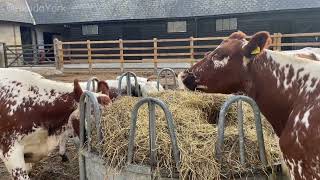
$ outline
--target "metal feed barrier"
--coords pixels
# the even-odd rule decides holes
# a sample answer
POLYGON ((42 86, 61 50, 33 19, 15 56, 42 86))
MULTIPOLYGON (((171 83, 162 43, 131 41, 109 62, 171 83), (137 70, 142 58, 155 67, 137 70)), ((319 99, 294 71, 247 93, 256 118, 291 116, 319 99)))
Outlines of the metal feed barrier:
MULTIPOLYGON (((148 97, 140 100, 134 107, 131 113, 131 120, 129 138, 127 164, 121 171, 116 173, 110 170, 106 167, 106 163, 102 158, 101 150, 96 150, 91 147, 92 138, 91 137, 91 124, 94 122, 90 119, 93 111, 93 114, 98 135, 97 138, 98 142, 103 141, 100 122, 101 122, 101 112, 96 98, 92 92, 85 91, 80 100, 80 149, 79 154, 80 180, 101 180, 106 179, 117 180, 132 179, 149 180, 154 179, 153 174, 153 168, 157 166, 156 145, 156 128, 155 107, 157 105, 164 111, 172 144, 173 156, 178 171, 179 173, 181 160, 180 157, 180 151, 177 142, 177 138, 175 132, 175 128, 172 115, 165 103, 157 99, 148 97), (144 103, 148 103, 149 116, 150 166, 136 165, 132 164, 134 153, 134 144, 136 129, 138 111, 144 103)), ((222 159, 224 135, 225 116, 231 105, 236 102, 238 103, 238 112, 239 134, 241 161, 242 165, 245 159, 244 148, 243 117, 242 108, 242 101, 249 103, 252 107, 254 111, 259 147, 259 154, 263 165, 267 166, 261 121, 259 109, 256 104, 251 98, 244 96, 233 96, 225 102, 221 109, 219 116, 218 129, 218 138, 216 146, 216 156, 219 163, 222 163, 222 159)), ((262 173, 251 176, 255 179, 266 179, 266 173, 260 172, 262 173)), ((165 177, 161 177, 158 179, 168 179, 165 177)), ((276 177, 280 177, 281 175, 277 174, 276 177)), ((175 180, 179 178, 170 178, 175 180)), ((234 179, 242 179, 240 177, 234 179)))
MULTIPOLYGON (((91 118, 92 106, 93 108, 93 114, 96 125, 97 132, 98 142, 102 142, 101 124, 100 122, 101 118, 101 114, 99 106, 97 99, 92 92, 88 91, 85 91, 82 95, 80 99, 80 147, 79 158, 80 176, 80 180, 86 180, 87 175, 86 172, 86 156, 91 156, 88 153, 92 152, 91 141, 92 141, 91 134, 91 118)), ((101 154, 101 152, 98 153, 101 154)))
POLYGON ((97 92, 98 91, 98 87, 96 87, 95 81, 97 84, 98 85, 99 79, 96 77, 91 77, 87 82, 86 90, 89 91, 91 91, 91 84, 93 88, 92 87, 92 92, 97 92))
POLYGON ((132 72, 128 72, 124 73, 120 76, 118 86, 118 92, 121 97, 121 89, 123 77, 127 76, 126 77, 127 89, 127 95, 130 96, 132 95, 131 86, 131 76, 134 77, 135 83, 135 90, 139 97, 140 95, 141 97, 141 93, 140 91, 138 82, 136 74, 132 72))
POLYGON ((102 154, 100 150, 96 151, 92 149, 91 144, 92 140, 91 135, 91 120, 92 106, 93 108, 93 114, 98 135, 98 142, 102 142, 101 119, 101 114, 98 102, 93 93, 89 91, 85 91, 80 99, 80 147, 79 156, 80 176, 80 180, 94 180, 113 179, 117 180, 128 179, 133 179, 152 180, 152 167, 155 167, 157 163, 156 156, 156 137, 155 108, 157 104, 164 111, 167 122, 172 145, 174 159, 176 164, 176 167, 179 171, 180 163, 180 151, 178 147, 172 115, 165 103, 157 99, 151 98, 145 98, 140 100, 134 107, 131 117, 132 122, 131 123, 128 149, 127 166, 120 174, 114 174, 111 172, 107 172, 104 161, 101 157, 102 154), (151 151, 150 162, 151 167, 145 166, 132 165, 134 143, 138 109, 147 102, 149 106, 149 119, 150 153, 151 151))
POLYGON ((161 73, 162 75, 165 71, 164 77, 165 75, 165 85, 164 89, 166 90, 170 89, 168 87, 168 78, 167 80, 168 76, 167 78, 168 73, 167 75, 168 72, 172 74, 174 79, 174 85, 176 89, 177 85, 177 82, 174 70, 170 68, 164 68, 160 70, 157 76, 157 88, 159 92, 160 84, 160 79, 161 73))
POLYGON ((155 167, 157 163, 156 156, 156 126, 155 107, 156 105, 160 106, 163 111, 164 111, 167 122, 168 127, 173 151, 173 154, 176 165, 177 170, 181 169, 180 168, 180 152, 179 148, 177 144, 177 139, 176 137, 174 124, 172 115, 168 108, 166 104, 160 100, 153 98, 149 97, 141 99, 136 105, 135 105, 131 114, 131 121, 129 138, 128 151, 127 163, 129 166, 132 162, 133 160, 134 138, 135 140, 136 127, 138 111, 141 106, 146 103, 148 103, 149 113, 149 123, 150 157, 150 163, 151 167, 155 167))
POLYGON ((222 164, 223 147, 224 139, 225 117, 230 107, 233 103, 237 102, 237 106, 238 110, 237 112, 238 118, 239 144, 240 148, 240 159, 241 165, 245 163, 244 137, 243 122, 243 120, 242 101, 246 102, 251 105, 252 108, 254 112, 255 123, 259 149, 259 156, 261 161, 264 166, 267 166, 267 162, 265 152, 264 140, 263 136, 263 132, 262 128, 260 111, 255 101, 252 99, 246 96, 233 96, 227 100, 223 105, 221 108, 219 115, 218 128, 218 136, 216 145, 215 149, 216 155, 216 157, 219 163, 222 164))

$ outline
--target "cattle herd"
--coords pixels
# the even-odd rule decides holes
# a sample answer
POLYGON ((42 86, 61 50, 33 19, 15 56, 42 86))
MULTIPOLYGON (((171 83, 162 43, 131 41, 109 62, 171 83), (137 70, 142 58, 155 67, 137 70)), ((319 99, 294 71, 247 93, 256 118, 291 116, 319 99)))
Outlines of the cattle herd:
MULTIPOLYGON (((320 65, 320 51, 316 48, 305 48, 300 50, 281 52, 268 50, 271 40, 269 32, 258 32, 247 42, 245 33, 235 32, 222 42, 214 51, 207 53, 203 59, 178 75, 178 89, 183 89, 191 91, 202 91, 206 93, 220 93, 229 94, 241 92, 249 96, 255 100, 262 112, 274 129, 278 137, 284 160, 289 169, 292 179, 299 180, 315 180, 320 179, 320 120, 320 65)), ((64 83, 46 79, 38 74, 24 70, 10 69, 0 69, 0 157, 14 180, 27 180, 31 178, 27 175, 33 164, 39 161, 58 147, 63 160, 66 160, 66 140, 71 137, 79 137, 79 100, 86 86, 86 82, 79 82, 75 79, 73 83, 64 83)), ((120 92, 118 88, 119 78, 112 80, 105 80, 97 82, 97 93, 94 93, 100 105, 105 106, 109 105, 121 95, 125 94, 126 85, 125 78, 120 92)), ((147 97, 150 93, 158 91, 156 82, 143 78, 138 78, 138 85, 143 97, 147 97)), ((132 87, 132 96, 138 96, 137 87, 132 87)), ((160 91, 164 90, 160 85, 160 91)))

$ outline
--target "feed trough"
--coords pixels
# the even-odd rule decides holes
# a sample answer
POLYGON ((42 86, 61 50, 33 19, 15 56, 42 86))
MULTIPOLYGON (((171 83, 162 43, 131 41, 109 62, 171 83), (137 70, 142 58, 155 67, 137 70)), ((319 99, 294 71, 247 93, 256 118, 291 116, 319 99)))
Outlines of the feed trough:
MULTIPOLYGON (((95 126, 98 131, 98 136, 91 136, 89 132, 91 131, 88 126, 84 127, 86 119, 88 122, 91 115, 85 115, 85 112, 92 112, 91 109, 87 110, 83 107, 90 108, 92 104, 96 103, 94 100, 90 99, 90 92, 86 92, 83 96, 88 98, 81 98, 87 102, 81 100, 81 104, 87 104, 86 106, 82 105, 81 114, 81 124, 82 126, 80 130, 84 132, 80 133, 84 136, 86 130, 86 137, 81 136, 81 147, 83 147, 80 152, 80 165, 81 179, 95 180, 110 179, 153 179, 156 177, 159 179, 181 179, 181 176, 179 175, 181 159, 180 149, 176 142, 177 137, 175 131, 176 131, 173 118, 169 108, 163 101, 153 98, 144 98, 139 100, 135 105, 132 111, 129 136, 126 140, 128 141, 126 161, 125 166, 119 171, 115 171, 113 167, 109 167, 106 159, 102 158, 104 153, 100 145, 92 148, 91 141, 95 141, 99 144, 103 139, 100 135, 99 129, 101 129, 100 114, 99 109, 92 111, 94 112, 95 126), (171 172, 161 171, 163 173, 155 175, 156 158, 155 153, 155 138, 156 132, 154 127, 155 119, 154 121, 155 113, 154 109, 157 104, 164 112, 170 138, 172 153, 172 157, 174 164, 174 168, 171 172), (133 164, 132 162, 134 148, 133 147, 133 143, 135 139, 136 116, 138 109, 144 104, 148 104, 149 116, 149 141, 151 145, 149 148, 150 155, 148 164, 133 164), (96 140, 95 140, 91 137, 96 137, 96 140)), ((229 172, 228 176, 220 176, 219 179, 230 179, 228 177, 233 177, 233 179, 242 179, 243 177, 257 179, 265 179, 268 177, 276 177, 280 179, 284 178, 281 171, 280 164, 274 164, 262 169, 260 168, 253 168, 246 172, 231 174, 229 172)), ((240 100, 246 101, 246 97, 240 97, 237 99, 232 99, 233 102, 227 101, 221 112, 227 111, 229 105, 240 100)), ((263 148, 260 141, 258 142, 262 148, 260 155, 261 164, 265 164, 263 154, 263 148)), ((216 149, 221 149, 221 144, 217 143, 216 149)), ((241 161, 244 161, 245 156, 241 155, 241 161)), ((258 133, 258 137, 262 135, 262 131, 258 133)), ((240 142, 244 140, 240 136, 240 142)), ((219 152, 217 155, 217 159, 219 159, 219 152)), ((218 123, 222 122, 221 117, 218 123)), ((259 127, 259 121, 257 120, 257 124, 259 127)), ((96 104, 92 107, 98 107, 96 104)), ((225 162, 219 161, 219 162, 223 163, 225 162)))

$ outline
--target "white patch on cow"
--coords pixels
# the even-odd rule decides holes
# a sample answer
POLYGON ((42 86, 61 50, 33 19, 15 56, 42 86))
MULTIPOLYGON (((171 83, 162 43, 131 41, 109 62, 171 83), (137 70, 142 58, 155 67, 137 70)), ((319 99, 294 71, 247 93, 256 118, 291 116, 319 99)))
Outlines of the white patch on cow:
MULTIPOLYGON (((15 171, 17 170, 22 171, 26 171, 27 173, 27 169, 26 164, 24 158, 23 146, 22 146, 16 141, 15 141, 8 152, 5 156, 1 156, 1 158, 3 161, 6 167, 10 173, 11 174, 15 171)), ((16 178, 16 179, 21 180, 29 180, 29 177, 26 175, 22 177, 21 176, 17 177, 16 178)))
POLYGON ((286 161, 289 166, 290 176, 291 176, 291 180, 294 180, 295 179, 294 172, 295 166, 296 166, 294 161, 293 159, 291 163, 291 161, 286 159, 285 161, 286 161))
POLYGON ((223 60, 219 61, 221 60, 216 60, 212 59, 212 60, 214 64, 214 69, 222 68, 227 65, 230 58, 229 55, 227 58, 226 56, 223 60))
POLYGON ((246 68, 250 61, 250 59, 244 56, 243 59, 243 66, 246 68))
POLYGON ((30 172, 32 170, 33 164, 34 163, 26 163, 26 168, 27 172, 30 172))
POLYGON ((302 145, 299 140, 298 131, 295 131, 296 138, 296 142, 301 149, 302 147, 302 145))
MULTIPOLYGON (((141 87, 142 96, 145 97, 147 97, 152 93, 158 92, 157 86, 157 82, 155 81, 149 81, 147 82, 143 84, 143 83, 140 85, 141 87)), ((164 91, 164 89, 162 85, 160 83, 159 85, 159 91, 164 91)))
POLYGON ((4 159, 3 152, 0 148, 0 159, 3 160, 4 159))
MULTIPOLYGON (((285 70, 285 79, 286 79, 284 83, 285 89, 292 88, 293 85, 292 82, 295 82, 300 79, 303 79, 303 77, 309 75, 309 77, 307 81, 302 83, 306 84, 301 88, 300 94, 305 88, 306 93, 312 93, 316 88, 317 83, 319 83, 320 75, 320 62, 316 61, 311 61, 307 59, 291 56, 286 54, 282 52, 267 50, 266 51, 268 59, 272 60, 276 63, 280 65, 279 69, 284 68, 285 70), (294 71, 294 75, 290 83, 287 83, 288 74, 288 70, 286 69, 290 68, 285 66, 288 65, 292 66, 292 67, 294 71), (312 79, 316 79, 316 84, 312 87, 311 88, 312 83, 312 79), (299 78, 297 73, 299 69, 300 70, 299 76, 299 78)), ((275 72, 273 72, 273 74, 277 79, 277 81, 279 81, 279 77, 276 76, 275 72)), ((277 82, 279 88, 280 82, 277 82)))
POLYGON ((184 75, 184 72, 182 72, 178 74, 177 81, 178 85, 178 89, 183 90, 188 90, 188 89, 184 84, 182 80, 182 76, 184 75))
MULTIPOLYGON (((73 85, 69 83, 58 82, 46 79, 42 76, 38 74, 31 72, 23 70, 17 69, 1 69, 0 83, 0 87, 2 87, 10 92, 2 97, 12 102, 16 102, 13 105, 9 105, 9 115, 12 116, 17 109, 23 107, 30 99, 33 103, 32 106, 37 105, 43 106, 47 103, 50 104, 52 103, 63 94, 69 93, 73 92, 73 85), (35 91, 31 91, 32 87, 35 91), (55 92, 52 95, 51 91, 55 92), (15 81, 17 83, 12 83, 15 81)), ((24 111, 28 109, 22 109, 24 111)), ((30 108, 27 110, 31 110, 30 108)))
POLYGON ((307 129, 309 128, 310 124, 309 123, 310 109, 306 112, 305 113, 301 121, 305 126, 307 129))
POLYGON ((59 144, 60 138, 63 135, 58 135, 50 136, 48 135, 48 131, 42 128, 36 128, 33 132, 26 135, 22 138, 20 142, 21 144, 24 148, 24 153, 31 153, 32 157, 31 162, 36 162, 49 155, 49 153, 53 151, 59 144))
POLYGON ((242 42, 242 48, 244 48, 248 43, 248 41, 244 39, 242 40, 243 44, 242 42))
POLYGON ((207 90, 209 88, 207 86, 203 85, 197 85, 196 89, 199 90, 207 90))
POLYGON ((317 48, 308 47, 301 49, 297 50, 283 51, 282 52, 289 55, 294 56, 300 55, 301 54, 309 56, 313 56, 312 55, 317 59, 314 60, 319 61, 320 61, 320 48, 317 48))
MULTIPOLYGON (((138 84, 145 83, 149 80, 148 79, 143 77, 137 77, 137 82, 138 84)), ((121 84, 121 88, 126 88, 127 84, 127 78, 126 76, 122 78, 121 84)), ((135 86, 133 85, 135 85, 135 79, 134 77, 130 77, 131 85, 135 86)), ((121 76, 117 76, 115 81, 116 81, 116 88, 118 88, 118 85, 120 77, 121 76)), ((109 79, 107 82, 109 85, 109 81, 110 81, 109 79)), ((114 83, 115 82, 110 82, 110 83, 114 83)), ((112 85, 111 87, 113 87, 112 85)))
POLYGON ((297 165, 298 167, 298 171, 301 178, 302 176, 302 165, 301 167, 302 162, 303 161, 299 160, 297 165))
POLYGON ((299 120, 300 113, 298 113, 294 119, 294 126, 296 126, 296 125, 299 120))

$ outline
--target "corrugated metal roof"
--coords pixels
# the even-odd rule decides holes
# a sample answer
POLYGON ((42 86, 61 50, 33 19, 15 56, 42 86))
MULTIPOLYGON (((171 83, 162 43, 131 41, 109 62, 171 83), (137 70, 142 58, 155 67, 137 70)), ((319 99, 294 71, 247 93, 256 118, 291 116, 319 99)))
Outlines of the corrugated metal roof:
POLYGON ((28 7, 28 4, 26 0, 0 0, 0 21, 10 21, 17 22, 28 23, 33 24, 34 22, 31 12, 28 7))
MULTIPOLYGON (((312 8, 320 8, 320 0, 26 0, 32 12, 34 18, 37 24, 71 23, 78 22, 103 21, 117 20, 140 19, 167 18, 201 16, 231 14, 266 11, 295 9, 312 8)), ((12 20, 32 22, 32 18, 24 10, 22 15, 10 15, 12 20)), ((21 3, 25 0, 0 0, 10 4, 14 4, 13 1, 21 3)), ((6 17, 4 14, 0 16, 6 17)))

